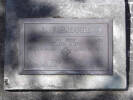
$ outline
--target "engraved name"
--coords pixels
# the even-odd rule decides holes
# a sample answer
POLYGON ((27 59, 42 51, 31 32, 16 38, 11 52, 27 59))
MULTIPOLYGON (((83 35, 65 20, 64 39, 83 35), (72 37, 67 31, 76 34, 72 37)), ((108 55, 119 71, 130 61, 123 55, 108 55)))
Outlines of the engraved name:
POLYGON ((81 25, 75 24, 71 24, 73 25, 69 24, 61 25, 62 24, 59 24, 55 25, 43 25, 42 30, 43 31, 49 33, 90 33, 95 31, 102 32, 102 28, 99 27, 97 30, 95 30, 92 28, 88 27, 88 25, 86 24, 79 24, 81 25))

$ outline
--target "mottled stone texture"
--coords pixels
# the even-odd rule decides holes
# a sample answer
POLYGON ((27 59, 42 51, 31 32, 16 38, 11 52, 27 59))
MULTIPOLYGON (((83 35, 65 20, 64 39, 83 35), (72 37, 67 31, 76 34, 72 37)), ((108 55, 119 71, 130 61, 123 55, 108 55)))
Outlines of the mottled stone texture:
MULTIPOLYGON (((42 89, 47 90, 53 90, 51 89, 58 90, 71 90, 75 89, 79 90, 92 89, 126 89, 127 86, 126 81, 126 53, 125 30, 125 4, 123 0, 109 0, 111 1, 105 0, 106 1, 100 0, 86 0, 81 2, 73 0, 48 0, 50 1, 44 0, 23 0, 23 2, 20 0, 9 0, 11 1, 7 1, 6 6, 6 28, 5 47, 5 62, 4 66, 5 89, 8 90, 17 90, 24 89, 26 90, 31 89, 38 90, 42 89), (55 17, 68 18, 81 18, 91 18, 91 19, 95 18, 99 19, 103 18, 103 19, 107 18, 111 20, 113 20, 113 75, 19 75, 19 69, 23 67, 23 66, 19 60, 19 56, 23 57, 22 56, 22 54, 21 50, 24 49, 20 47, 19 43, 19 39, 20 37, 24 37, 20 35, 19 27, 18 23, 21 19, 26 18, 46 18, 50 17, 51 18, 55 17)), ((78 62, 76 58, 72 58, 73 61, 72 66, 76 66, 78 65, 74 62, 78 62)), ((102 23, 102 20, 101 22, 98 23, 102 23)))
MULTIPOLYGON (((129 83, 129 87, 127 91, 11 91, 4 91, 3 88, 3 55, 3 42, 5 30, 4 29, 4 19, 3 12, 2 14, 0 10, 0 100, 129 100, 133 100, 133 69, 133 63, 131 58, 130 61, 130 67, 129 69, 128 67, 129 83), (1 94, 3 94, 3 99, 2 98, 1 94), (130 72, 129 71, 130 68, 130 72)), ((127 41, 128 45, 127 49, 129 49, 130 41, 130 30, 128 28, 127 32, 127 41)), ((129 28, 130 26, 129 17, 128 15, 127 23, 128 21, 127 26, 129 28)), ((1 5, 1 4, 4 5, 2 1, 4 0, 0 0, 0 9, 3 9, 1 5)), ((127 13, 129 16, 128 6, 127 4, 127 13)), ((82 2, 82 0, 76 0, 74 1, 81 2, 82 2)), ((132 44, 131 45, 131 51, 133 51, 132 44)), ((130 3, 131 5, 133 0, 130 0, 130 3)), ((87 0, 83 0, 84 2, 87 0)), ((129 55, 132 56, 132 55, 133 54, 129 55)))

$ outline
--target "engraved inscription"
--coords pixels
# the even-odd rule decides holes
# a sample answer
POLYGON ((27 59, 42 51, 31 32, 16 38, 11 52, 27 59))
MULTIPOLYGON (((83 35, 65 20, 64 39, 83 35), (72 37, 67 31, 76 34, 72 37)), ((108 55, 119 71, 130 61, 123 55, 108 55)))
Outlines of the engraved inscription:
MULTIPOLYGON (((99 67, 103 67, 105 61, 101 61, 104 56, 101 54, 104 53, 103 46, 104 44, 102 40, 103 37, 90 37, 92 38, 86 37, 52 37, 52 41, 51 41, 47 43, 43 42, 38 44, 39 43, 32 44, 33 48, 25 55, 29 55, 28 56, 27 62, 31 62, 33 65, 28 67, 28 66, 25 68, 33 69, 33 68, 37 70, 46 68, 56 70, 56 69, 61 70, 75 69, 76 70, 74 67, 78 68, 76 69, 81 69, 82 71, 82 68, 87 69, 89 69, 90 64, 92 68, 99 67), (74 60, 78 61, 79 64, 74 65, 74 66, 75 67, 69 66, 73 63, 72 60, 74 60), (95 61, 95 60, 99 59, 100 61, 100 63, 95 61), (91 44, 90 42, 91 40, 91 44), (98 58, 95 58, 96 57, 98 58), (39 67, 36 67, 37 66, 39 67), (30 67, 32 68, 29 68, 30 67)), ((30 45, 29 43, 27 47, 31 47, 31 43, 30 45)))
POLYGON ((109 38, 108 34, 112 34, 108 31, 109 26, 108 23, 87 23, 78 22, 80 23, 75 22, 71 23, 66 22, 62 23, 55 22, 51 23, 36 23, 32 22, 34 23, 24 23, 24 68, 23 70, 28 73, 28 72, 32 74, 84 74, 98 74, 100 71, 100 74, 110 70, 109 66, 110 68, 109 61, 109 38))

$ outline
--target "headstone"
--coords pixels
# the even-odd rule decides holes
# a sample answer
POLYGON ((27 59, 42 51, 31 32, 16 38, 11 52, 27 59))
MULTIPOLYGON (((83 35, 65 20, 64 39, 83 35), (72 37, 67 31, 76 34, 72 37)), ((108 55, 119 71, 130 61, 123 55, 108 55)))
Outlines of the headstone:
POLYGON ((20 37, 20 52, 22 52, 22 56, 19 56, 21 64, 22 64, 23 68, 21 74, 112 74, 113 69, 112 68, 112 29, 113 31, 112 24, 112 20, 106 19, 71 19, 57 18, 53 18, 49 19, 45 18, 46 19, 25 19, 20 21, 20 32, 21 30, 20 37))
POLYGON ((116 89, 127 89, 126 74, 126 59, 125 20, 125 4, 124 0, 70 0, 16 0, 8 0, 6 4, 6 28, 5 55, 5 67, 4 71, 5 73, 4 77, 5 81, 5 90, 59 90, 79 90, 116 89))

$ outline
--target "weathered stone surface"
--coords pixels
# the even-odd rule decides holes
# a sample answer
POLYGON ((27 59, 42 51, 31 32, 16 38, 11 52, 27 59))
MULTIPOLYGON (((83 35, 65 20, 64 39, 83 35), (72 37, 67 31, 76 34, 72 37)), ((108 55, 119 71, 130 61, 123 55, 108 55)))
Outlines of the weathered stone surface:
POLYGON ((123 0, 110 0, 112 1, 104 0, 106 1, 98 0, 92 0, 94 1, 88 0, 82 2, 70 0, 48 0, 50 1, 42 0, 36 1, 36 0, 21 2, 21 0, 13 0, 15 1, 9 0, 11 1, 7 1, 7 18, 6 16, 7 24, 7 29, 5 51, 5 79, 8 83, 5 83, 5 89, 9 90, 16 89, 125 89, 126 87, 126 56, 125 52, 126 52, 125 30, 125 5, 123 0), (113 75, 108 76, 110 75, 105 76, 101 75, 76 75, 78 76, 72 75, 52 75, 54 76, 48 75, 39 75, 34 76, 32 75, 19 75, 18 73, 19 65, 18 56, 21 56, 19 52, 19 43, 18 45, 19 38, 18 21, 23 18, 32 18, 30 17, 34 18, 37 17, 37 18, 41 17, 42 18, 50 17, 77 18, 104 18, 113 19, 113 75))
POLYGON ((63 18, 40 18, 42 19, 37 18, 31 19, 27 18, 20 21, 20 29, 21 33, 19 46, 20 47, 19 51, 21 52, 21 56, 19 56, 19 61, 21 65, 22 69, 21 74, 25 75, 52 74, 56 75, 61 74, 66 75, 78 75, 80 74, 85 75, 89 74, 90 75, 96 75, 101 74, 112 75, 113 71, 112 55, 113 31, 113 25, 112 27, 113 22, 112 19, 85 19, 79 18, 81 19, 63 18))
MULTIPOLYGON (((0 95, 2 90, 3 94, 4 92, 3 99, 1 97, 0 100, 69 100, 67 99, 72 100, 100 100, 98 99, 103 100, 109 100, 107 99, 112 100, 132 100, 133 98, 132 93, 133 95, 133 89, 131 87, 126 91, 100 91, 96 92, 90 91, 91 92, 87 91, 86 92, 84 91, 57 91, 59 92, 55 91, 17 91, 13 92, 9 91, 4 91, 2 86, 3 82, 3 64, 0 63, 0 84, 2 88, 0 88, 0 95)), ((130 76, 131 78, 133 75, 133 73, 131 73, 130 76)), ((131 67, 133 67, 132 63, 130 66, 131 67)), ((0 32, 0 37, 1 35, 1 31, 0 32)), ((0 0, 0 4, 1 2, 1 0, 0 0)), ((80 1, 82 0, 78 0, 80 1)), ((131 1, 133 0, 129 0, 131 1)), ((1 26, 0 28, 1 29, 1 26)))

